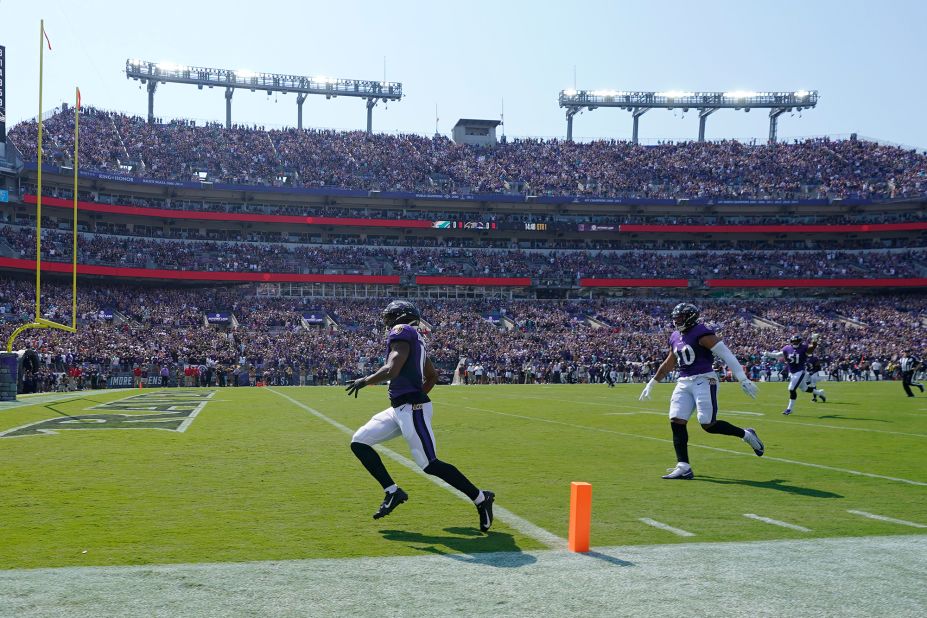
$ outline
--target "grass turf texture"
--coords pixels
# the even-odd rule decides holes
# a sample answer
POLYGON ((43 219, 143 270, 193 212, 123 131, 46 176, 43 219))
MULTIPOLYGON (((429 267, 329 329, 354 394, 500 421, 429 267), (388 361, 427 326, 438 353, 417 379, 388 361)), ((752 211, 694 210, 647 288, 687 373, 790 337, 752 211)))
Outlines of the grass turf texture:
MULTIPOLYGON (((754 426, 767 446, 767 457, 757 458, 746 444, 732 437, 705 434, 695 423, 690 425, 690 454, 696 481, 663 481, 659 477, 675 460, 666 413, 672 385, 658 385, 652 402, 637 402, 640 385, 438 387, 434 394, 437 452, 471 477, 477 485, 497 491, 499 505, 558 536, 566 536, 570 480, 593 484, 592 545, 600 546, 814 538, 918 533, 918 529, 847 513, 854 509, 927 525, 927 465, 918 452, 927 441, 927 398, 906 399, 899 383, 826 383, 828 404, 813 404, 803 395, 790 418, 781 415, 787 395, 783 384, 761 384, 759 400, 749 401, 734 384, 721 386, 719 417, 741 426, 754 426), (805 533, 745 518, 746 512, 810 528, 805 533), (686 539, 639 522, 646 517, 696 534, 686 539), (851 471, 909 480, 919 484, 859 475, 851 471)), ((150 429, 62 431, 55 435, 0 438, 0 568, 186 563, 541 550, 545 545, 498 520, 489 536, 478 533, 476 510, 454 494, 384 457, 396 480, 411 498, 383 521, 370 519, 383 494, 348 450, 349 435, 266 389, 220 389, 183 433, 150 429)), ((341 388, 284 388, 278 390, 353 430, 386 405, 385 389, 365 388, 358 399, 347 398, 341 388)), ((0 411, 0 431, 58 416, 39 404, 0 411)), ((56 406, 70 415, 99 414, 94 402, 76 400, 56 406)), ((97 401, 121 400, 137 391, 88 394, 97 401)), ((385 446, 408 458, 408 449, 400 437, 385 446)))

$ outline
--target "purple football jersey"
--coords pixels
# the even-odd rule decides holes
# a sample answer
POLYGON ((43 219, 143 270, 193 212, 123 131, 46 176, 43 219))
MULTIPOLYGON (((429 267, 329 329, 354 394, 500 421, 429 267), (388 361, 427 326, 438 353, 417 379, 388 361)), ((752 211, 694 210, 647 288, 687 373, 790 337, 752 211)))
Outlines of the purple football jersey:
POLYGON ((703 324, 699 323, 684 332, 674 331, 670 337, 670 344, 673 352, 676 357, 680 377, 688 377, 711 372, 713 371, 713 355, 711 351, 698 343, 699 339, 707 335, 714 335, 714 332, 703 324))
POLYGON ((397 325, 390 330, 387 339, 387 354, 388 356, 392 342, 403 341, 409 345, 409 354, 397 377, 390 381, 388 391, 389 396, 394 406, 409 403, 424 403, 430 400, 423 391, 423 374, 425 358, 425 344, 418 331, 413 326, 405 325, 397 325))
POLYGON ((786 346, 781 350, 788 365, 789 372, 793 374, 801 372, 805 370, 807 358, 808 344, 802 343, 796 346, 790 344, 786 346))

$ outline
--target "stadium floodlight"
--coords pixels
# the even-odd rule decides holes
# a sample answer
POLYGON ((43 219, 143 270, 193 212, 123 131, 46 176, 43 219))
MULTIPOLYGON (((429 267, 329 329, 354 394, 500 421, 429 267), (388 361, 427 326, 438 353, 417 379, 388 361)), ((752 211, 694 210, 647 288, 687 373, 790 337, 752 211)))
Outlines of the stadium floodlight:
POLYGON ((162 71, 176 71, 182 69, 181 65, 168 61, 162 61, 157 64, 157 68, 162 71))
POLYGON ((564 89, 559 94, 559 106, 565 108, 567 123, 567 141, 572 141, 572 129, 573 117, 582 110, 593 110, 599 107, 613 107, 631 112, 633 120, 632 141, 638 143, 638 118, 651 109, 697 109, 699 114, 699 141, 705 141, 705 122, 709 115, 721 109, 731 109, 749 111, 753 108, 769 109, 770 126, 769 141, 774 144, 777 134, 777 120, 780 115, 795 108, 812 109, 818 104, 818 92, 813 90, 762 92, 742 90, 719 92, 665 91, 659 92, 641 91, 589 90, 564 89))
POLYGON ((745 99, 752 98, 756 97, 759 93, 752 91, 732 91, 723 93, 725 98, 738 99, 745 99))
POLYGON ((694 96, 694 92, 676 91, 667 91, 655 93, 655 96, 662 97, 669 99, 674 99, 694 96))
POLYGON ((360 98, 366 100, 367 118, 367 132, 372 133, 372 109, 378 102, 399 101, 402 97, 402 84, 398 82, 347 79, 322 76, 304 76, 256 72, 248 69, 232 70, 180 65, 169 61, 152 62, 135 59, 126 60, 126 77, 147 85, 148 97, 148 122, 154 122, 154 94, 158 84, 174 83, 195 85, 199 88, 219 86, 225 88, 226 108, 226 126, 231 128, 231 101, 235 89, 261 90, 266 92, 295 93, 297 97, 297 127, 302 129, 302 104, 309 95, 323 95, 329 99, 341 96, 360 98))

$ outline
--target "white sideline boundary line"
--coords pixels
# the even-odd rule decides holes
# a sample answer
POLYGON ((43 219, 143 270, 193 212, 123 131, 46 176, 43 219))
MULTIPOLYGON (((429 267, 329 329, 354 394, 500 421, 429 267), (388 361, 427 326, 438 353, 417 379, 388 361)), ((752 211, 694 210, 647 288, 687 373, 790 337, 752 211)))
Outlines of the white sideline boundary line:
MULTIPOLYGON (((528 420, 542 422, 626 437, 656 441, 664 443, 672 443, 671 439, 616 431, 612 430, 581 425, 537 417, 533 417, 452 403, 446 402, 442 405, 447 405, 528 420)), ((918 486, 927 487, 927 482, 918 481, 830 466, 775 457, 767 456, 762 457, 766 460, 827 470, 847 474, 897 482, 918 486)), ((741 456, 754 454, 700 444, 690 444, 689 446, 741 456)))
POLYGON ((639 518, 639 521, 645 524, 662 530, 667 531, 682 537, 694 537, 695 534, 649 518, 639 518))
MULTIPOLYGON (((495 517, 499 519, 518 532, 535 540, 552 549, 564 549, 568 546, 566 540, 540 527, 504 508, 495 503, 493 509, 495 517)), ((460 496, 459 492, 440 479, 424 473, 415 462, 395 452, 381 444, 377 447, 391 459, 412 471, 422 476, 437 485, 448 490, 455 495, 460 497, 469 504, 473 503, 465 496, 460 496)), ((353 435, 355 431, 301 402, 272 388, 265 390, 288 400, 292 403, 343 432, 348 435, 353 435)))
POLYGON ((917 523, 885 516, 883 516, 863 511, 853 510, 847 510, 847 512, 852 514, 857 515, 871 519, 908 526, 916 528, 927 528, 927 525, 917 523))
POLYGON ((744 517, 765 523, 803 532, 811 532, 811 529, 799 525, 793 524, 770 518, 765 517, 750 513, 748 513, 743 515, 744 517))

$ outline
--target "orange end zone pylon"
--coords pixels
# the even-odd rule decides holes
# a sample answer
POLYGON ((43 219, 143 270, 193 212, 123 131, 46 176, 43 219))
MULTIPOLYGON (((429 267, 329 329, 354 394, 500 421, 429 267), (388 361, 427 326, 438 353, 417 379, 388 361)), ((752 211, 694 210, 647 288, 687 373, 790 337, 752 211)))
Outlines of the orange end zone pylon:
POLYGON ((582 482, 571 482, 571 489, 570 512, 568 539, 568 549, 573 552, 588 552, 590 545, 592 487, 590 483, 582 482))

